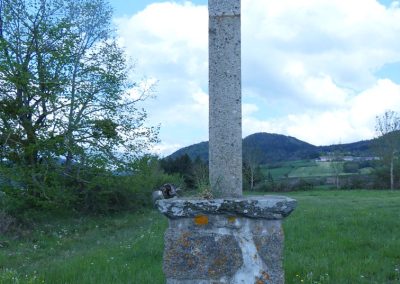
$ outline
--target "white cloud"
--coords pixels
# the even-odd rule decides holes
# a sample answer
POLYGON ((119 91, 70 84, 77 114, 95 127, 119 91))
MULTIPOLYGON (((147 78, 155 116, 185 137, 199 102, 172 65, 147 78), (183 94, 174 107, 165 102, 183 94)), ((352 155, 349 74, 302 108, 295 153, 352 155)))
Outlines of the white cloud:
POLYGON ((160 144, 155 145, 150 151, 155 154, 159 155, 161 157, 165 157, 166 155, 167 154, 172 153, 183 147, 181 144, 174 144, 158 143, 160 144))
POLYGON ((249 117, 244 120, 245 128, 252 129, 250 133, 257 132, 277 132, 288 135, 293 136, 317 145, 323 145, 339 143, 345 143, 375 137, 374 128, 376 116, 380 116, 387 110, 391 109, 400 112, 400 86, 388 80, 378 80, 374 86, 352 98, 347 100, 343 107, 331 110, 323 110, 304 113, 292 114, 270 121, 264 121, 249 117))
MULTIPOLYGON (((387 109, 400 110, 400 86, 384 78, 377 78, 376 73, 385 64, 400 62, 400 5, 393 3, 388 9, 374 0, 279 0, 242 0, 243 122, 245 135, 260 131, 266 131, 291 135, 315 144, 327 144, 371 138, 374 134, 374 117, 387 109)), ((137 59, 137 71, 157 80, 157 99, 145 104, 152 123, 161 123, 161 139, 168 145, 186 145, 207 140, 208 107, 207 42, 207 7, 194 5, 188 1, 183 4, 172 2, 155 3, 129 18, 116 19, 120 41, 125 47, 130 56, 137 59)))
POLYGON ((161 130, 160 137, 163 143, 156 152, 163 154, 175 150, 177 145, 187 145, 202 140, 208 140, 208 119, 207 70, 208 66, 207 39, 207 7, 194 5, 189 2, 178 4, 174 2, 153 3, 144 10, 128 18, 120 18, 115 20, 121 45, 125 47, 129 56, 136 59, 136 72, 140 72, 157 80, 156 99, 147 101, 143 105, 148 112, 150 124, 161 124, 161 130))

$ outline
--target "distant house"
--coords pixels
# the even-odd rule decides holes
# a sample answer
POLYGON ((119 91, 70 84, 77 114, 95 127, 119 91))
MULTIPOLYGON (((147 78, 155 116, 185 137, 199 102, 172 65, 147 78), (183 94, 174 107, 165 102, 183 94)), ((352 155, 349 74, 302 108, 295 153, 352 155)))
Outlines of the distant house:
POLYGON ((327 156, 320 156, 319 158, 314 161, 319 162, 330 162, 334 160, 345 161, 345 162, 354 161, 370 161, 379 160, 379 157, 374 157, 370 156, 366 157, 346 156, 341 157, 327 156))
POLYGON ((320 156, 319 158, 314 161, 319 162, 329 162, 333 160, 334 159, 330 156, 320 156))
POLYGON ((380 160, 380 158, 378 157, 362 157, 363 159, 363 161, 371 161, 380 160))
POLYGON ((352 161, 356 160, 357 157, 349 156, 345 156, 340 159, 338 160, 348 161, 352 161))

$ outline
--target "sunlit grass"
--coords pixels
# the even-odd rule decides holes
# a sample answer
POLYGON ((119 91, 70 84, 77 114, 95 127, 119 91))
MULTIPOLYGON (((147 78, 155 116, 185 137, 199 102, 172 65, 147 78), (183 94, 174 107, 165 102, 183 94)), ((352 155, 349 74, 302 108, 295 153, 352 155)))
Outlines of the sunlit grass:
MULTIPOLYGON (((330 283, 334 284, 359 283, 400 283, 400 192, 376 191, 311 191, 287 194, 299 200, 298 208, 284 221, 285 237, 285 255, 284 264, 286 276, 286 283, 330 283)), ((57 219, 55 218, 40 222, 30 230, 20 232, 21 238, 15 239, 11 236, 0 236, 0 283, 164 283, 165 279, 162 273, 163 235, 168 221, 155 210, 142 213, 134 213, 110 217, 57 219)))
POLYGON ((0 283, 161 283, 165 282, 161 267, 161 263, 163 248, 163 233, 166 227, 166 220, 153 210, 142 214, 132 214, 103 218, 85 218, 65 221, 58 224, 54 223, 40 224, 38 229, 30 233, 29 237, 15 241, 2 237, 3 243, 7 244, 6 248, 0 250, 0 283))
POLYGON ((287 283, 400 283, 400 192, 374 191, 327 191, 323 192, 308 192, 288 194, 298 200, 299 205, 295 212, 284 223, 286 239, 285 246, 285 266, 287 283))

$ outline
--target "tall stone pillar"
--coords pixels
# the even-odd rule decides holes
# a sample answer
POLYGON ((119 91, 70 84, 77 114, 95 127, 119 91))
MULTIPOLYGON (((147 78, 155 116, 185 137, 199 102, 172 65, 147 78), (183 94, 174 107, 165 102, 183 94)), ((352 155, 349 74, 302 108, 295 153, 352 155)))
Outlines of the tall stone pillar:
POLYGON ((165 234, 165 243, 163 268, 168 284, 284 284, 283 257, 283 246, 284 238, 281 221, 295 209, 297 202, 289 197, 267 196, 242 197, 242 142, 241 119, 241 79, 240 0, 209 0, 209 93, 210 97, 209 156, 211 188, 215 199, 182 198, 158 200, 156 204, 160 212, 169 218, 169 227, 165 234))
POLYGON ((241 37, 240 0, 209 0, 209 122, 209 162, 210 184, 214 197, 240 197, 242 193, 242 145, 241 102, 241 37))

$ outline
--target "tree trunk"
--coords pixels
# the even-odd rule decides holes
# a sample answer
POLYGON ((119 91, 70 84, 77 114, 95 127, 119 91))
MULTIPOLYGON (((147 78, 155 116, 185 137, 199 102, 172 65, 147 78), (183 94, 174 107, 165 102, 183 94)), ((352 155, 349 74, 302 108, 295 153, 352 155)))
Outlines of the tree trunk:
POLYGON ((254 172, 255 171, 251 170, 251 191, 253 191, 254 187, 254 172))
POLYGON ((390 189, 393 190, 394 190, 394 155, 392 155, 390 165, 390 189))
POLYGON ((339 189, 339 175, 336 175, 336 189, 339 189))
POLYGON ((72 167, 73 154, 72 154, 71 150, 68 150, 67 152, 66 159, 65 163, 64 176, 67 176, 71 173, 72 167))
POLYGON ((73 154, 72 150, 74 145, 73 141, 74 137, 73 138, 74 116, 75 105, 76 85, 76 81, 78 69, 78 63, 79 62, 75 61, 73 74, 71 82, 72 83, 71 96, 70 107, 69 111, 67 128, 65 140, 64 141, 67 152, 64 174, 66 176, 67 176, 71 173, 73 154))

